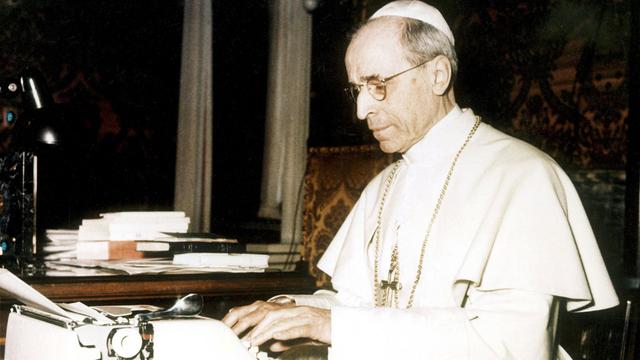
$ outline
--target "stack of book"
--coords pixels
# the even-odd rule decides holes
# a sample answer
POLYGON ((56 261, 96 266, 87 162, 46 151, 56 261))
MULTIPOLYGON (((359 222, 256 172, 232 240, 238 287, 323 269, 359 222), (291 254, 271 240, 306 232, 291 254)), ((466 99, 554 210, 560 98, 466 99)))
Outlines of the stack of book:
POLYGON ((78 230, 60 229, 49 229, 45 231, 46 241, 41 250, 45 260, 57 260, 72 259, 76 258, 76 249, 78 237, 78 230))
POLYGON ((100 241, 109 240, 113 241, 130 240, 150 240, 167 237, 165 232, 184 233, 188 231, 190 219, 186 217, 184 212, 178 211, 154 211, 150 212, 118 212, 101 214, 100 219, 84 219, 79 228, 78 241, 100 241))
POLYGON ((113 260, 140 259, 151 255, 137 249, 138 241, 168 239, 174 237, 166 233, 187 233, 190 220, 182 211, 153 211, 151 212, 118 212, 101 214, 100 219, 84 219, 78 230, 78 236, 76 248, 76 258, 84 260, 113 260))
POLYGON ((300 244, 281 243, 275 244, 254 243, 246 244, 235 239, 211 233, 188 233, 189 219, 183 212, 175 211, 160 212, 117 212, 101 214, 100 219, 84 219, 77 231, 49 230, 47 234, 49 241, 46 248, 50 254, 58 253, 67 257, 74 255, 79 260, 153 260, 165 258, 174 265, 189 265, 201 268, 222 269, 226 271, 242 271, 268 268, 286 271, 294 270, 300 259, 300 244))
POLYGON ((172 256, 177 254, 190 253, 244 253, 246 250, 246 245, 235 239, 212 233, 165 233, 168 237, 151 240, 138 240, 136 246, 137 251, 150 255, 165 255, 172 256))
POLYGON ((238 254, 208 252, 204 253, 185 253, 173 255, 172 265, 185 266, 203 270, 207 269, 216 271, 235 272, 261 272, 265 270, 269 267, 269 255, 259 254, 238 253, 238 254))
POLYGON ((265 254, 269 255, 269 268, 287 271, 291 271, 295 269, 296 264, 300 259, 301 249, 301 245, 297 243, 292 244, 290 243, 273 243, 269 244, 263 243, 250 243, 246 245, 246 250, 248 253, 259 254, 265 254))

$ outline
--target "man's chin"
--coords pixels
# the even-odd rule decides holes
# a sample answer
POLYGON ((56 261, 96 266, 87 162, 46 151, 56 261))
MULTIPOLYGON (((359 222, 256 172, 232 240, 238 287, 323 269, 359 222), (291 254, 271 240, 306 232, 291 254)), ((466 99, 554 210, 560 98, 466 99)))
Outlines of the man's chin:
POLYGON ((388 141, 379 141, 379 146, 381 150, 385 153, 393 153, 398 152, 398 148, 397 145, 392 143, 388 141))

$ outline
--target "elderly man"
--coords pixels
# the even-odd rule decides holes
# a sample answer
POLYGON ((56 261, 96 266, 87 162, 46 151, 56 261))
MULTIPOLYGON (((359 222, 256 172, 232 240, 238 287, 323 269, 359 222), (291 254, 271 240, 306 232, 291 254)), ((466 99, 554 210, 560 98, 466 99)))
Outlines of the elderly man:
POLYGON ((487 125, 469 109, 458 108, 452 86, 457 70, 454 36, 438 10, 419 1, 395 1, 378 10, 354 36, 348 48, 345 60, 359 119, 365 120, 383 151, 402 153, 402 159, 387 168, 370 182, 317 266, 331 276, 335 293, 324 291, 308 296, 292 296, 232 309, 223 320, 253 345, 272 340, 271 350, 282 351, 289 339, 305 339, 330 345, 330 359, 533 359, 570 358, 555 342, 556 319, 561 305, 572 311, 591 311, 615 306, 618 301, 577 193, 562 169, 546 154, 487 125))

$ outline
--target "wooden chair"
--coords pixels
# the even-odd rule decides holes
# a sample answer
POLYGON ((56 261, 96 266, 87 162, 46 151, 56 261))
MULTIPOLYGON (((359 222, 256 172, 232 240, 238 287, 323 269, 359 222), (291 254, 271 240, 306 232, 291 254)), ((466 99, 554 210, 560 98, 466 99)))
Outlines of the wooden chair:
POLYGON ((574 359, 592 360, 628 360, 637 359, 639 354, 636 348, 636 344, 639 339, 639 316, 638 299, 633 297, 627 297, 620 305, 612 309, 591 313, 568 314, 564 312, 561 316, 560 325, 559 342, 574 359))
POLYGON ((330 287, 330 279, 316 267, 317 262, 324 252, 361 193, 364 188, 373 177, 393 161, 393 155, 385 154, 375 145, 363 145, 361 146, 329 147, 313 147, 308 149, 307 166, 304 182, 303 235, 303 243, 302 256, 307 264, 309 273, 315 277, 319 287, 330 287))

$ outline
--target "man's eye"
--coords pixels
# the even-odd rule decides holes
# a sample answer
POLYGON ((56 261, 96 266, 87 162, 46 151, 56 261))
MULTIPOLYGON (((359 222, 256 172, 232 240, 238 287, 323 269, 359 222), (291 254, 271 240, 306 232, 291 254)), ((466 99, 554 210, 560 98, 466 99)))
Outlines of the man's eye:
POLYGON ((375 80, 377 81, 369 81, 367 84, 367 86, 370 92, 379 93, 384 93, 385 91, 385 85, 383 82, 379 81, 375 80))

